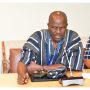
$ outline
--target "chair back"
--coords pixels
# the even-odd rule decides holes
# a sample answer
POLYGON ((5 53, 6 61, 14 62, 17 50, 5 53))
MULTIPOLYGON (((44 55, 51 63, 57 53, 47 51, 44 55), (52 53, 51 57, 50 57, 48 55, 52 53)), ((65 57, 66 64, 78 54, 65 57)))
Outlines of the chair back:
POLYGON ((17 72, 17 63, 19 62, 20 58, 21 51, 23 46, 25 42, 25 40, 17 40, 15 41, 2 41, 2 63, 3 73, 8 73, 9 72, 13 73, 17 72))

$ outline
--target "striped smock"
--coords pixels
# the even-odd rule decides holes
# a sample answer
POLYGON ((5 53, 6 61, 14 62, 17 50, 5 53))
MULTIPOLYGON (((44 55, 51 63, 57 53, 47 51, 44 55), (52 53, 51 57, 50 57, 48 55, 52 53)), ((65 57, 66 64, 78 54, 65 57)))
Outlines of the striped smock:
POLYGON ((58 64, 62 64, 66 66, 66 68, 70 68, 71 66, 72 70, 82 70, 83 68, 84 63, 83 59, 82 48, 82 43, 80 38, 77 33, 71 30, 67 30, 67 31, 64 38, 62 38, 60 42, 58 44, 56 50, 54 50, 53 46, 49 37, 50 37, 50 35, 48 31, 48 29, 43 29, 45 30, 37 31, 29 37, 29 38, 24 45, 22 50, 21 55, 20 61, 25 63, 26 65, 30 64, 30 61, 33 60, 33 61, 36 60, 37 64, 42 65, 49 65, 58 64))
POLYGON ((84 56, 85 59, 90 59, 90 35, 86 45, 86 48, 84 56))

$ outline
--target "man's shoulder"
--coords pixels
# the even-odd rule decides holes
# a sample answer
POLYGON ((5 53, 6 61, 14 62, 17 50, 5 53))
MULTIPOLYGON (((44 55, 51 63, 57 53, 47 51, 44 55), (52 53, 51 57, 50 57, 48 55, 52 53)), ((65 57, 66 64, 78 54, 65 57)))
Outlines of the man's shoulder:
POLYGON ((69 36, 69 41, 72 41, 76 39, 81 40, 81 39, 77 32, 76 32, 72 30, 68 30, 67 37, 68 38, 69 36))
POLYGON ((78 36, 78 33, 76 31, 72 30, 67 29, 69 30, 67 31, 71 34, 70 35, 78 36))
POLYGON ((33 33, 35 34, 39 33, 43 33, 47 32, 48 29, 42 29, 33 33))
POLYGON ((44 33, 48 31, 48 29, 41 29, 40 32, 44 33))
POLYGON ((48 29, 42 29, 38 31, 36 31, 31 35, 29 36, 40 40, 41 40, 41 38, 45 35, 46 35, 48 29))

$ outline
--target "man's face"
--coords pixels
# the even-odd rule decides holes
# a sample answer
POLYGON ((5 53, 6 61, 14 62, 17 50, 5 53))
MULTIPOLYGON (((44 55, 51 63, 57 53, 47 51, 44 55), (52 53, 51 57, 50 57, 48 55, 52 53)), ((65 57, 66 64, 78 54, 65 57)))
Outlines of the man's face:
POLYGON ((59 42, 64 36, 67 29, 66 30, 67 26, 67 22, 66 19, 62 16, 58 16, 54 17, 48 24, 48 28, 50 33, 51 40, 55 42, 59 42))

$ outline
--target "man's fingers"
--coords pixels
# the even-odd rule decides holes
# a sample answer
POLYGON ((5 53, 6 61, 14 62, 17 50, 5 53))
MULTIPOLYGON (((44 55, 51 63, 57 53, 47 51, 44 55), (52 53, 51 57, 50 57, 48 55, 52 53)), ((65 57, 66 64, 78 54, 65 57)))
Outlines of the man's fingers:
POLYGON ((28 79, 25 79, 24 82, 25 84, 28 83, 28 79))
POLYGON ((18 82, 20 84, 26 84, 28 82, 28 78, 29 78, 27 74, 23 75, 18 75, 17 83, 18 82))
POLYGON ((24 83, 26 84, 28 82, 29 76, 27 72, 24 76, 24 83))
POLYGON ((20 77, 19 76, 17 80, 18 84, 24 84, 24 80, 20 77))

